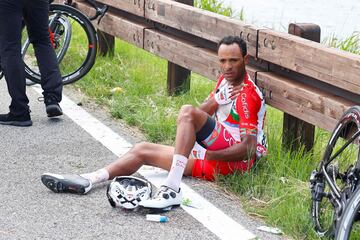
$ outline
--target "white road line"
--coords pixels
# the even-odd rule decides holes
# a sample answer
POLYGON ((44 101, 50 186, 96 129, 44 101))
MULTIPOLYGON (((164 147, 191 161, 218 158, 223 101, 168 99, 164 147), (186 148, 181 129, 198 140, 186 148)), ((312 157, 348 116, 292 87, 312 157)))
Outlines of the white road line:
MULTIPOLYGON (((232 219, 208 201, 202 197, 184 183, 182 183, 181 186, 184 198, 188 198, 198 206, 197 208, 182 206, 185 211, 196 219, 221 239, 226 240, 233 240, 237 239, 247 240, 254 239, 257 237, 241 225, 232 219)), ((126 153, 133 145, 127 141, 91 115, 82 108, 77 105, 67 97, 63 95, 63 99, 61 105, 64 113, 77 124, 116 155, 120 156, 126 153)), ((144 166, 138 172, 158 187, 164 180, 167 175, 167 171, 156 168, 144 166)), ((40 95, 42 91, 39 85, 34 85, 33 87, 40 95)))

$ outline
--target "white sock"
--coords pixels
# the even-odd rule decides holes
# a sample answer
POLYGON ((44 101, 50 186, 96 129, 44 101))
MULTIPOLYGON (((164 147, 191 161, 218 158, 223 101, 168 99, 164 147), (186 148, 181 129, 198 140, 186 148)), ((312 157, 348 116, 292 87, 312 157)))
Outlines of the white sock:
POLYGON ((176 191, 179 191, 181 181, 188 159, 188 158, 182 155, 176 154, 174 154, 171 168, 167 177, 163 185, 164 185, 171 188, 176 191))
POLYGON ((108 171, 104 168, 103 168, 93 172, 79 175, 89 180, 93 184, 103 182, 109 180, 109 175, 108 171))

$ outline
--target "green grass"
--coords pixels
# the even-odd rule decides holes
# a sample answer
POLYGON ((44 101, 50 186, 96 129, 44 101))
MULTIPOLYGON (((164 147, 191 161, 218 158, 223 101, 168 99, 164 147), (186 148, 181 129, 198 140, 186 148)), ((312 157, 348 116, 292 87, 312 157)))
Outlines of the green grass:
POLYGON ((125 42, 117 41, 116 46, 115 55, 111 60, 99 57, 94 67, 84 80, 78 82, 77 86, 81 88, 85 93, 94 98, 100 103, 108 106, 112 115, 117 118, 123 119, 130 125, 139 127, 146 135, 149 141, 158 143, 171 144, 173 143, 176 130, 176 119, 177 113, 180 107, 185 104, 199 105, 216 84, 196 74, 192 74, 191 81, 190 91, 184 94, 180 97, 172 97, 167 95, 167 62, 143 50, 135 48, 125 42), (116 87, 120 87, 122 91, 118 93, 112 94, 110 90, 116 87))

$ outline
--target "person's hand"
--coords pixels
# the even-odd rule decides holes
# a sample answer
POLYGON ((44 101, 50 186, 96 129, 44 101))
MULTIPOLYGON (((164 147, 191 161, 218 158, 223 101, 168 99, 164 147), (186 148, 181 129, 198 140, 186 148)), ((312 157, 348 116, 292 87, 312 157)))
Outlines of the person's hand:
POLYGON ((216 92, 214 96, 216 102, 220 105, 222 105, 230 103, 232 101, 231 96, 231 88, 227 86, 221 88, 216 90, 216 92))
POLYGON ((232 86, 228 89, 230 90, 229 92, 230 96, 229 96, 231 100, 232 100, 236 99, 239 95, 243 87, 242 83, 241 85, 236 86, 232 86))
POLYGON ((217 89, 217 90, 214 96, 215 97, 215 101, 220 105, 222 105, 230 103, 230 102, 238 97, 243 87, 243 84, 236 86, 226 86, 220 89, 217 89))

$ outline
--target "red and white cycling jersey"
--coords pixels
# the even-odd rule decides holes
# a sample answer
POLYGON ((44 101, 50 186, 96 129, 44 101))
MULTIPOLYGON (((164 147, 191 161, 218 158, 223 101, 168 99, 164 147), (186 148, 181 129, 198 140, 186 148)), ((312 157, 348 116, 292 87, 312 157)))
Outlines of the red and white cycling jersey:
MULTIPOLYGON (((217 121, 211 134, 205 139, 201 141, 202 146, 196 142, 191 154, 194 159, 192 172, 192 176, 208 180, 214 180, 214 176, 217 174, 225 175, 234 173, 236 171, 246 171, 252 168, 256 159, 266 154, 266 140, 264 132, 264 122, 266 113, 265 106, 265 102, 261 92, 250 78, 246 72, 245 74, 243 86, 238 97, 227 104, 221 104, 213 115, 217 121), (256 157, 249 159, 240 159, 236 161, 207 160, 205 148, 214 151, 226 148, 241 142, 241 138, 245 135, 252 135, 257 137, 257 144, 256 157)), ((218 81, 216 86, 209 97, 213 97, 217 90, 229 86, 228 82, 222 75, 218 81)))
MULTIPOLYGON (((264 124, 266 113, 264 97, 259 89, 250 78, 250 77, 246 72, 244 76, 243 86, 238 97, 227 104, 219 105, 214 115, 215 118, 226 130, 220 130, 219 126, 216 126, 213 133, 208 138, 203 141, 203 144, 209 149, 219 149, 224 148, 225 145, 232 146, 233 144, 241 142, 241 137, 245 135, 252 135, 257 137, 257 146, 256 157, 259 158, 266 154, 266 146, 267 148, 266 138, 264 132, 264 124), (221 143, 218 140, 218 135, 220 134, 225 142, 221 143), (211 146, 213 143, 218 144, 220 143, 222 146, 211 146)), ((218 89, 229 87, 229 82, 221 75, 214 89, 210 94, 209 97, 213 97, 218 89)), ((203 152, 200 145, 196 144, 193 153, 199 153, 203 152)), ((199 159, 199 155, 195 156, 192 157, 199 159)))
MULTIPOLYGON (((237 142, 241 142, 241 137, 245 135, 252 135, 257 137, 257 157, 260 157, 265 154, 267 145, 264 130, 264 123, 266 114, 265 101, 262 93, 246 72, 244 76, 243 86, 238 97, 229 103, 228 104, 220 105, 214 114, 217 121, 219 121, 237 142)), ((210 93, 210 97, 214 95, 217 89, 220 89, 224 87, 229 87, 228 81, 221 75, 214 90, 210 93)))

